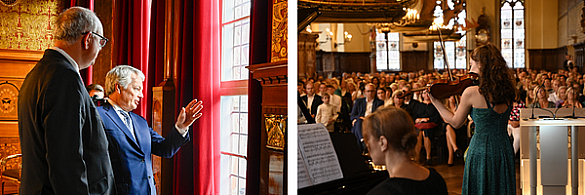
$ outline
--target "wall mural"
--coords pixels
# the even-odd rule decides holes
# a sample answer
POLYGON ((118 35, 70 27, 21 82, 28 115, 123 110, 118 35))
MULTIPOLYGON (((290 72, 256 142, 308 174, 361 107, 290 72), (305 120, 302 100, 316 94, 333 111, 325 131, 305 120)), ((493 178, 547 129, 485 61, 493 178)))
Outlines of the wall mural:
POLYGON ((53 37, 52 32, 54 28, 52 23, 63 6, 59 0, 22 0, 18 3, 11 7, 0 5, 0 41, 0 49, 25 50, 42 51, 52 46, 52 41, 53 37))

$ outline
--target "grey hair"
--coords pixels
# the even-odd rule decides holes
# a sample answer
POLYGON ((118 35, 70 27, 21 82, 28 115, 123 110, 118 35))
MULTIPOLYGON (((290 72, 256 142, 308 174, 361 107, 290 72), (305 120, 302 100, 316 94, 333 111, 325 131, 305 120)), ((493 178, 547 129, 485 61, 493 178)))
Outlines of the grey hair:
POLYGON ((70 45, 74 43, 87 32, 91 31, 96 32, 99 28, 103 28, 100 20, 94 12, 88 9, 81 7, 71 7, 62 13, 56 18, 55 23, 54 39, 63 41, 70 45))
POLYGON ((132 82, 132 74, 136 74, 138 77, 144 81, 145 77, 145 75, 138 69, 128 65, 119 65, 110 70, 107 74, 106 77, 105 85, 106 89, 106 95, 110 95, 116 90, 114 85, 118 84, 124 88, 125 89, 127 89, 128 85, 132 82))

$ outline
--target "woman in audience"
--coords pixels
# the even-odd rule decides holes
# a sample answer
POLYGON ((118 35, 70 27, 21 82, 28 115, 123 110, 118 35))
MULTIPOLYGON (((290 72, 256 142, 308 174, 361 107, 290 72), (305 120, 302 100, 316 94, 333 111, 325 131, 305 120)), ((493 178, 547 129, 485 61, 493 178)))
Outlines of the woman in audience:
POLYGON ((558 89, 557 97, 559 101, 555 102, 555 107, 561 107, 563 104, 567 99, 567 92, 566 94, 568 87, 566 86, 560 86, 558 89))
POLYGON ((419 134, 417 140, 419 147, 417 147, 418 151, 415 152, 420 152, 420 145, 424 142, 424 146, 426 154, 426 165, 432 165, 431 150, 431 142, 430 138, 434 136, 438 131, 442 131, 442 124, 443 120, 435 107, 432 103, 429 97, 429 92, 425 90, 422 93, 422 102, 415 107, 414 106, 413 114, 415 117, 414 123, 418 125, 417 128, 423 132, 419 134))
POLYGON ((562 104, 562 108, 582 108, 582 104, 578 101, 577 96, 579 92, 572 87, 569 87, 566 92, 567 98, 567 100, 562 104))
POLYGON ((363 134, 365 143, 374 164, 379 165, 385 165, 390 177, 369 191, 367 195, 407 194, 423 194, 448 195, 446 183, 441 175, 431 168, 426 168, 412 161, 411 159, 416 142, 416 135, 413 122, 409 115, 402 109, 394 107, 383 107, 366 117, 363 124, 363 134))
POLYGON ((386 106, 387 105, 391 105, 392 103, 392 98, 393 90, 388 86, 386 87, 385 88, 386 93, 385 97, 385 101, 384 105, 386 106))
MULTIPOLYGON (((461 158, 463 155, 462 151, 458 148, 456 141, 456 135, 455 130, 450 124, 446 124, 446 135, 448 151, 448 160, 447 162, 448 166, 453 166, 453 155, 455 154, 457 158, 461 158)), ((449 109, 451 112, 455 113, 457 109, 458 104, 457 106, 456 97, 454 96, 450 96, 447 100, 445 105, 447 109, 449 109)), ((464 125, 460 128, 466 128, 466 125, 464 125)))
POLYGON ((465 163, 462 190, 462 195, 475 194, 507 194, 512 195, 516 194, 516 181, 513 149, 507 133, 507 123, 516 95, 515 80, 502 55, 496 46, 489 44, 477 47, 470 55, 470 72, 479 73, 479 86, 469 86, 463 92, 459 106, 455 113, 446 108, 439 99, 430 98, 446 122, 457 128, 463 125, 468 115, 472 117, 475 124, 475 132, 468 148, 465 163))
POLYGON ((386 97, 386 92, 384 88, 377 88, 376 93, 376 97, 381 100, 384 101, 386 100, 385 95, 386 97))
POLYGON ((540 86, 538 86, 534 88, 534 93, 536 96, 536 100, 533 105, 536 108, 555 108, 556 106, 554 102, 549 102, 548 100, 549 94, 545 88, 546 87, 540 86))
POLYGON ((403 109, 407 106, 404 103, 404 92, 400 90, 397 90, 396 92, 395 90, 392 96, 392 104, 389 106, 393 106, 399 108, 403 108, 403 109))

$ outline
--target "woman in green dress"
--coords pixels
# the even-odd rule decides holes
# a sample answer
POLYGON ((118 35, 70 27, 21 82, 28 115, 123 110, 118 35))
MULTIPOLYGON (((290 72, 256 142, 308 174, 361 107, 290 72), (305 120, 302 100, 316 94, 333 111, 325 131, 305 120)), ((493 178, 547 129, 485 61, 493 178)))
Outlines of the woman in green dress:
POLYGON ((488 44, 477 48, 470 54, 470 72, 479 73, 479 86, 470 86, 463 91, 459 108, 454 114, 443 105, 440 100, 430 97, 433 103, 447 123, 458 129, 470 114, 476 126, 475 133, 468 148, 463 179, 462 190, 463 195, 469 194, 478 195, 486 194, 515 195, 516 191, 513 148, 508 138, 507 127, 508 120, 516 94, 515 81, 510 70, 500 52, 494 45, 488 44))

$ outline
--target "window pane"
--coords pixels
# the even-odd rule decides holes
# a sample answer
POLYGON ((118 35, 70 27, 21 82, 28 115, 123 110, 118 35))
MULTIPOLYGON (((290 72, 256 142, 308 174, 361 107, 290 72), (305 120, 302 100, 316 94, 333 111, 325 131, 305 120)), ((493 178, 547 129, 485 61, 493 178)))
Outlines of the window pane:
POLYGON ((241 178, 239 180, 239 195, 245 195, 246 189, 245 191, 246 184, 246 180, 241 178))
POLYGON ((222 22, 225 23, 234 20, 234 10, 233 12, 234 5, 234 1, 232 0, 223 0, 223 4, 222 17, 223 15, 222 22))
POLYGON ((238 178, 234 176, 231 176, 230 181, 231 190, 230 194, 233 195, 237 195, 239 194, 238 189, 239 189, 238 184, 238 178))
POLYGON ((240 145, 238 154, 245 156, 247 156, 247 137, 248 139, 247 135, 240 135, 239 137, 240 141, 240 145))

